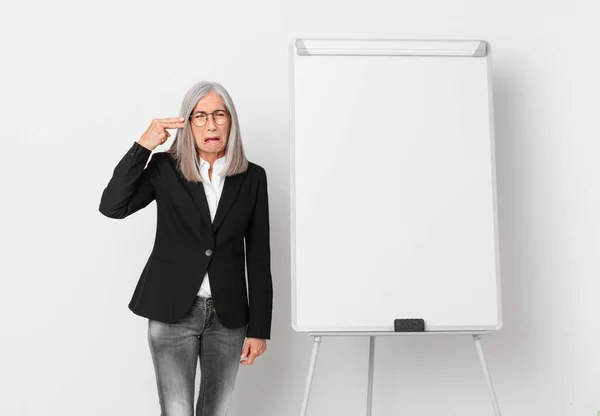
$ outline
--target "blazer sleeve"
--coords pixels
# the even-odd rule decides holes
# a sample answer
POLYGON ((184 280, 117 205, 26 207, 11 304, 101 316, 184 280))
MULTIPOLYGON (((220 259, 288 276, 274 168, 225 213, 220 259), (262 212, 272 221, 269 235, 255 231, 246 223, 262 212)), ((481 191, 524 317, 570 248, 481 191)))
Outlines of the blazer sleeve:
POLYGON ((272 279, 270 267, 270 242, 267 179, 265 170, 261 167, 259 175, 259 182, 257 188, 257 195, 251 219, 245 235, 246 249, 246 257, 249 299, 249 319, 246 336, 255 338, 270 339, 270 333, 272 314, 272 302, 273 294, 272 279))
POLYGON ((99 211, 104 215, 110 218, 122 219, 145 207, 156 198, 156 191, 152 181, 153 176, 157 175, 157 166, 153 157, 144 170, 144 168, 152 151, 135 142, 114 169, 112 177, 103 192, 99 206, 99 211))

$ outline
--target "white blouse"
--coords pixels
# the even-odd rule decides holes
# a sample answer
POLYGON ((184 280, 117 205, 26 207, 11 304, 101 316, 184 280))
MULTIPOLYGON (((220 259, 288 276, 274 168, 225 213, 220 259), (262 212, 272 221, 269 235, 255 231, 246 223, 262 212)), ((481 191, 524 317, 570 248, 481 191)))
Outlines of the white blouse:
MULTIPOLYGON (((216 211, 223 188, 225 180, 225 177, 219 176, 224 166, 225 158, 224 156, 215 161, 213 165, 212 175, 212 181, 209 177, 208 172, 210 167, 210 163, 200 157, 200 172, 203 182, 203 186, 206 196, 210 212, 211 221, 214 221, 216 211)), ((211 292, 208 273, 207 271, 197 295, 203 297, 211 297, 211 292)))

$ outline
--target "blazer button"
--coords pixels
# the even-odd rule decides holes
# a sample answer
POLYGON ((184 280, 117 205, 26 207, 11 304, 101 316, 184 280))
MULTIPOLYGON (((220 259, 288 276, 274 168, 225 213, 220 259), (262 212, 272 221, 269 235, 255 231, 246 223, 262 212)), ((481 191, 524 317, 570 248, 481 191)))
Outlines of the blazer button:
POLYGON ((212 250, 211 249, 207 249, 205 252, 206 257, 207 256, 210 256, 212 254, 212 250))

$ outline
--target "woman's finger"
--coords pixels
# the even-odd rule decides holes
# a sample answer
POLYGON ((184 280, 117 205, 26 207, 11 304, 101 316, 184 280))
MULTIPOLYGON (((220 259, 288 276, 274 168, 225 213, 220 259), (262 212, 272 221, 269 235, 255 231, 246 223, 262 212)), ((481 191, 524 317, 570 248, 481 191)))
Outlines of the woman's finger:
POLYGON ((185 123, 181 121, 177 122, 160 122, 161 127, 167 129, 172 129, 183 128, 185 125, 185 123))
POLYGON ((166 123, 181 122, 185 121, 183 117, 173 117, 171 118, 157 118, 158 121, 166 123))

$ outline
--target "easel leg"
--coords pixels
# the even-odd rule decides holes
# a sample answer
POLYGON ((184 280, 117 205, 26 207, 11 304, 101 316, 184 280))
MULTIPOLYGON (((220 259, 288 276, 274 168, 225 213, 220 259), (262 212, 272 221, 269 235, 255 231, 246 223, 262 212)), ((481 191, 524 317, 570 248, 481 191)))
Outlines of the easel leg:
POLYGON ((367 404, 367 416, 371 416, 372 414, 373 383, 374 362, 375 346, 375 336, 370 336, 369 359, 368 381, 367 404))
POLYGON ((310 393, 311 386, 318 353, 319 346, 321 342, 321 336, 314 336, 314 341, 312 354, 310 366, 306 385, 304 398, 301 412, 301 416, 305 416, 307 411, 308 404, 310 393))
POLYGON ((483 370, 486 378, 488 390, 492 403, 494 410, 495 416, 501 416, 500 410, 493 386, 491 378, 484 355, 480 340, 481 340, 481 335, 473 335, 473 339, 475 342, 478 353, 483 370))

